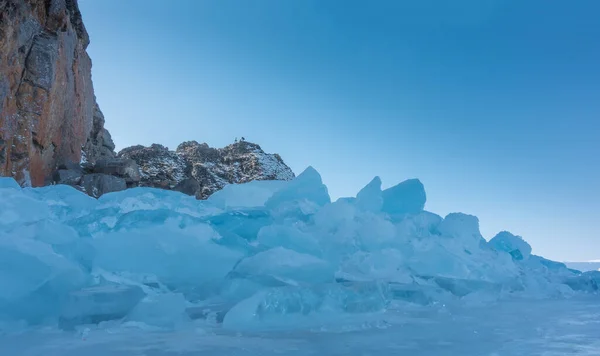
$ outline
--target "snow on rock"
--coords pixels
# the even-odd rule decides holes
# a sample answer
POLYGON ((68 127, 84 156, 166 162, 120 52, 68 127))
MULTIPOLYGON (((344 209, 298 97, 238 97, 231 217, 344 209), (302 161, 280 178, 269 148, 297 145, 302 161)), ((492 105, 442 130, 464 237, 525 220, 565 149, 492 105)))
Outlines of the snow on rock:
POLYGON ((140 169, 141 179, 140 186, 154 187, 166 189, 173 189, 186 178, 186 165, 184 160, 174 152, 170 151, 164 146, 158 144, 154 144, 149 147, 139 146, 134 146, 126 148, 119 152, 119 158, 132 159, 137 163, 140 169))
POLYGON ((162 145, 154 144, 149 147, 139 146, 134 146, 123 149, 118 156, 123 159, 132 159, 140 166, 141 180, 138 185, 142 187, 152 187, 179 191, 189 195, 193 195, 200 199, 205 199, 228 185, 254 181, 275 180, 287 181, 294 178, 294 173, 283 161, 279 155, 265 153, 259 145, 245 141, 240 141, 222 148, 211 148, 205 143, 201 144, 195 141, 188 141, 179 145, 175 151, 170 151, 162 145))
MULTIPOLYGON (((59 323, 64 328, 109 320, 171 329, 197 318, 209 319, 231 329, 258 329, 267 325, 299 325, 304 321, 381 312, 398 305, 417 304, 422 306, 453 303, 474 303, 507 296, 542 298, 567 296, 573 293, 598 293, 600 278, 594 273, 582 273, 555 262, 531 254, 531 247, 521 238, 503 231, 486 244, 479 230, 477 217, 456 212, 444 218, 424 210, 425 192, 419 180, 410 180, 381 192, 381 179, 375 178, 353 198, 332 201, 318 172, 310 167, 292 181, 268 180, 229 184, 206 201, 176 191, 144 187, 109 193, 94 199, 71 187, 20 188, 13 180, 0 179, 0 323, 12 324, 21 320, 31 324, 59 323)), ((264 161, 246 158, 257 155, 257 148, 246 142, 220 151, 192 143, 181 146, 178 155, 194 163, 196 170, 226 158, 206 177, 221 177, 227 167, 246 167, 228 171, 236 180, 255 179, 268 170, 269 177, 292 178, 274 169, 263 167, 264 161)), ((176 164, 170 176, 153 176, 169 186, 179 180, 176 164)))

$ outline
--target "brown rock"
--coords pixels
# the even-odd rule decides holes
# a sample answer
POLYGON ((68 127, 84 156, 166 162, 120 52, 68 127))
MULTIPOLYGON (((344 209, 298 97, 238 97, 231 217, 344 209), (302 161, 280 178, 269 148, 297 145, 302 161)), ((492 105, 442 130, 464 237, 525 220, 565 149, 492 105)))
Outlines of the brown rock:
POLYGON ((115 158, 114 147, 109 133, 104 129, 104 119, 95 101, 91 76, 91 61, 85 50, 90 40, 82 21, 76 0, 0 0, 0 176, 12 176, 22 185, 40 186, 51 181, 53 173, 60 164, 80 161, 83 147, 94 161, 100 158, 115 158))

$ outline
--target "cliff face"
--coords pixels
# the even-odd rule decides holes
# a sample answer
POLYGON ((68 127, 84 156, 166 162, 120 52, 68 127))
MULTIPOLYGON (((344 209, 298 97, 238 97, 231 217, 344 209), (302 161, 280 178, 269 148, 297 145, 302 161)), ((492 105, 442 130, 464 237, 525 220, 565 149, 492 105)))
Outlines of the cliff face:
POLYGON ((91 76, 91 61, 86 51, 89 38, 82 21, 76 0, 0 0, 0 176, 12 176, 23 186, 40 186, 49 183, 53 172, 61 165, 80 161, 84 145, 87 152, 88 160, 93 161, 100 157, 114 157, 112 141, 104 128, 104 119, 95 101, 91 76))
POLYGON ((132 187, 143 186, 177 190, 204 199, 227 184, 248 182, 252 180, 291 179, 295 176, 278 155, 265 154, 258 145, 243 141, 218 150, 196 142, 181 144, 174 153, 159 145, 148 147, 136 146, 126 149, 117 157, 111 135, 104 127, 104 117, 95 100, 91 75, 91 61, 86 51, 89 41, 76 0, 0 0, 0 176, 13 176, 21 186, 40 186, 50 184, 69 184, 95 197, 132 187))

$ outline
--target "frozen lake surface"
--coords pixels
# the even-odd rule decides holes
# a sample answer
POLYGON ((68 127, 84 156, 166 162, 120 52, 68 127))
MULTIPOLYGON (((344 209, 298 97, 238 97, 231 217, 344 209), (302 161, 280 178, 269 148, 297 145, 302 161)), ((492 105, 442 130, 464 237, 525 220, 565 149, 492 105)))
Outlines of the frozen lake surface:
POLYGON ((597 295, 566 300, 520 301, 505 301, 495 304, 477 307, 404 307, 398 310, 370 316, 369 319, 348 321, 343 325, 338 322, 325 326, 300 327, 292 331, 246 332, 240 333, 198 324, 191 324, 175 331, 150 331, 134 327, 105 325, 82 332, 65 332, 47 329, 3 335, 0 340, 3 355, 87 356, 138 355, 152 356, 199 355, 441 355, 600 355, 600 306, 597 295))
POLYGON ((98 201, 70 187, 21 188, 14 180, 0 179, 0 356, 30 356, 319 355, 600 355, 600 272, 581 272, 534 254, 531 246, 523 239, 504 230, 488 241, 480 234, 478 217, 455 212, 443 217, 424 210, 427 195, 421 182, 413 178, 384 190, 377 176, 354 196, 332 202, 318 172, 310 168, 290 182, 254 182, 231 186, 203 201, 175 192, 141 187, 104 195, 98 201))

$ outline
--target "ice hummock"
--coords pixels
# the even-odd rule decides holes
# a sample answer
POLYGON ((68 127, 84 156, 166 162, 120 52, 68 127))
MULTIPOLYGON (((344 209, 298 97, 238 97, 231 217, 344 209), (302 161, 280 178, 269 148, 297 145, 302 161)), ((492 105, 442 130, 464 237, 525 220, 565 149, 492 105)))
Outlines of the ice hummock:
POLYGON ((528 259, 531 254, 532 249, 530 245, 519 236, 516 236, 506 231, 498 233, 495 237, 490 240, 490 245, 496 249, 500 251, 508 252, 515 260, 524 260, 528 259))
POLYGON ((354 196, 332 202, 319 174, 314 168, 309 168, 291 182, 265 181, 228 186, 206 201, 199 201, 180 193, 149 188, 138 188, 107 194, 96 200, 70 187, 21 188, 13 179, 0 178, 0 326, 18 322, 60 325, 65 328, 107 321, 144 324, 160 328, 172 328, 196 320, 210 320, 231 329, 259 329, 264 326, 300 325, 303 321, 344 320, 348 316, 365 316, 408 305, 433 306, 440 304, 481 302, 506 297, 551 298, 579 293, 598 293, 600 278, 596 273, 583 273, 532 254, 531 247, 521 237, 503 231, 488 242, 480 233, 478 219, 472 215, 453 213, 444 218, 425 210, 426 194, 421 181, 412 179, 382 191, 380 178, 376 177, 354 196))

